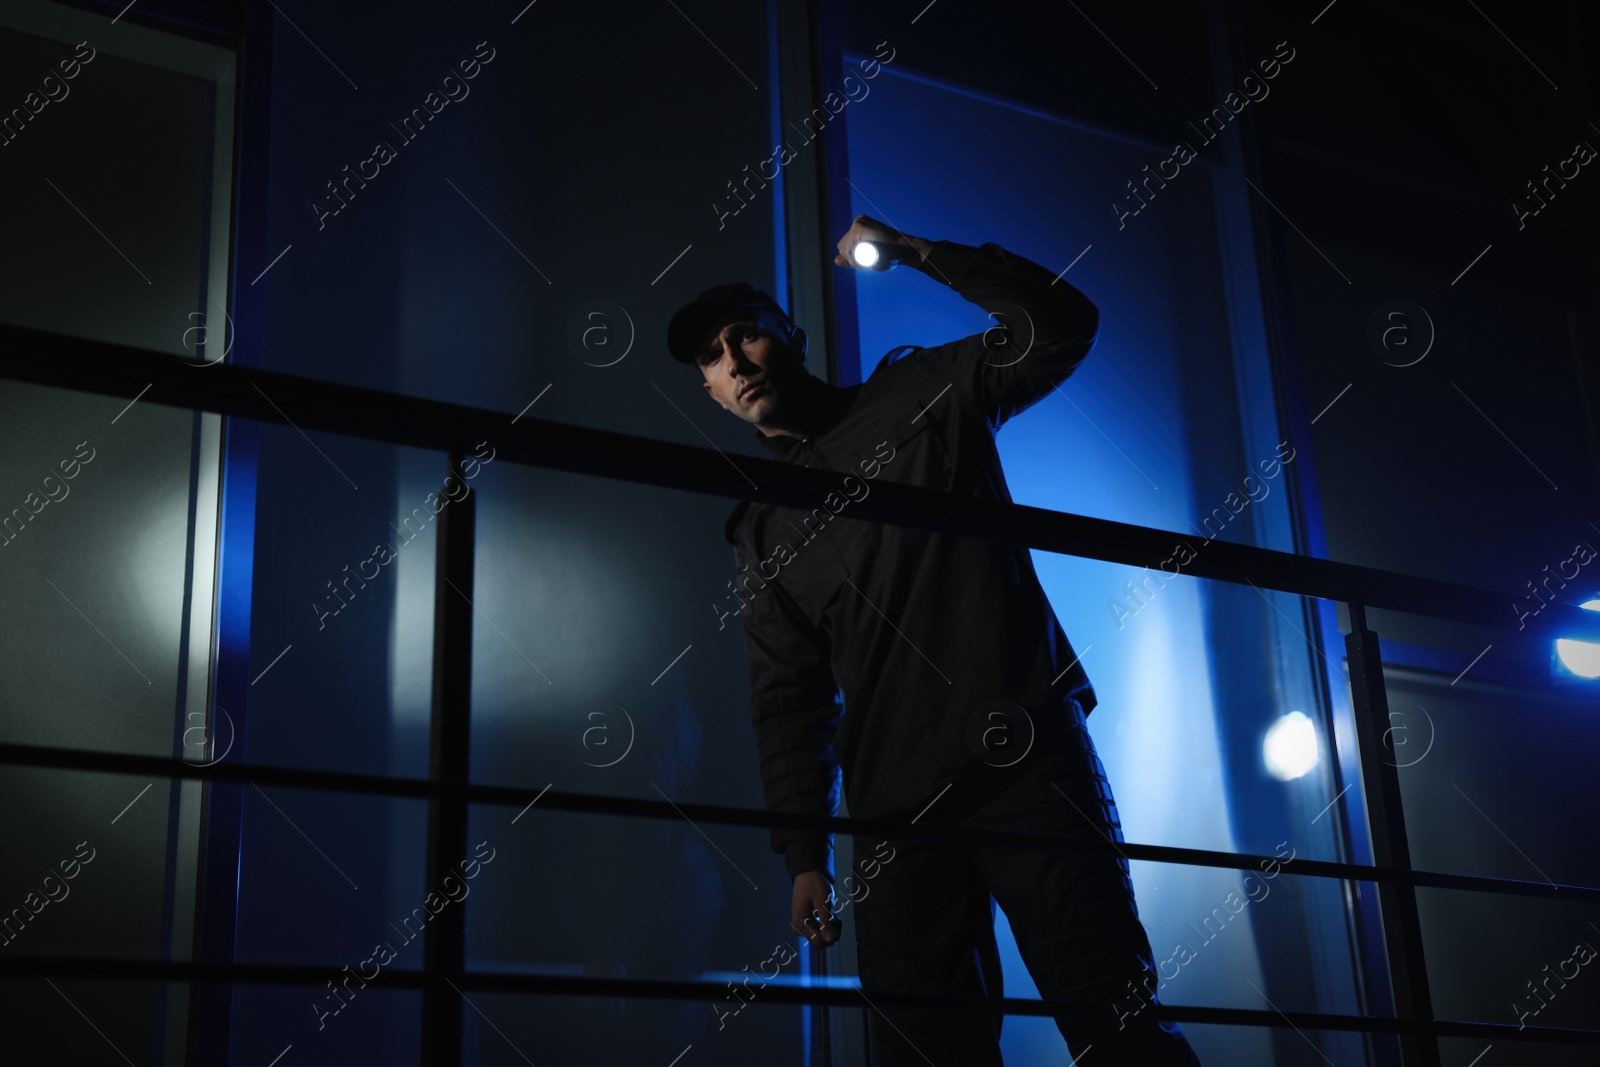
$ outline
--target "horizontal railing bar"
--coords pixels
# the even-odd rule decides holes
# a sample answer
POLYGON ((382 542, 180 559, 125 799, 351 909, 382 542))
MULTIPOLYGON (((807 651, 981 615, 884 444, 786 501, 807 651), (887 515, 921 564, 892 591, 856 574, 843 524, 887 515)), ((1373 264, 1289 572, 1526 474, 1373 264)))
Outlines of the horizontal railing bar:
MULTIPOLYGON (((0 377, 86 392, 130 398, 143 392, 141 401, 434 450, 470 449, 484 439, 511 462, 706 494, 801 507, 821 506, 822 497, 837 487, 834 472, 741 455, 736 469, 716 450, 526 417, 516 419, 502 412, 227 364, 200 366, 167 354, 0 323, 0 377)), ((1213 539, 1179 570, 1188 575, 1457 621, 1538 636, 1568 636, 1600 641, 1600 617, 1571 605, 1553 604, 1519 621, 1511 607, 1513 594, 1213 539)), ((916 486, 878 482, 870 495, 850 504, 850 516, 1152 569, 1159 580, 1178 543, 1194 544, 1191 535, 1026 506, 969 498, 916 486)))
MULTIPOLYGON (((1451 1020, 1423 1020, 1307 1012, 1153 1004, 1139 1009, 1139 1014, 1162 1021, 1193 1023, 1381 1033, 1423 1033, 1437 1036, 1600 1045, 1600 1031, 1451 1020)), ((50 974, 88 979, 216 982, 232 985, 307 985, 318 994, 328 981, 342 981, 347 975, 332 965, 192 962, 120 958, 0 955, 0 974, 50 974)), ((523 974, 391 968, 368 980, 397 988, 416 989, 450 982, 464 991, 578 996, 720 1001, 729 997, 728 984, 718 982, 523 974)), ((1135 1010, 1138 1001, 1119 1006, 1105 1001, 1052 1000, 913 992, 873 991, 870 1007, 925 1008, 1023 1016, 1082 1015, 1112 1017, 1135 1010)), ((859 989, 765 985, 749 990, 753 1000, 796 1005, 862 1006, 868 1003, 859 989)))
POLYGON ((1593 887, 1421 871, 1405 873, 1386 868, 1320 860, 1259 855, 1102 840, 1073 840, 1040 835, 878 819, 809 816, 688 802, 673 802, 473 783, 453 784, 414 778, 221 762, 203 766, 165 757, 0 742, 0 763, 133 775, 257 784, 321 791, 521 807, 537 800, 541 810, 702 822, 764 829, 779 827, 889 839, 912 839, 1010 849, 1118 854, 1130 859, 1227 869, 1260 870, 1277 863, 1283 873, 1355 881, 1408 883, 1415 886, 1600 903, 1600 887, 1593 887))

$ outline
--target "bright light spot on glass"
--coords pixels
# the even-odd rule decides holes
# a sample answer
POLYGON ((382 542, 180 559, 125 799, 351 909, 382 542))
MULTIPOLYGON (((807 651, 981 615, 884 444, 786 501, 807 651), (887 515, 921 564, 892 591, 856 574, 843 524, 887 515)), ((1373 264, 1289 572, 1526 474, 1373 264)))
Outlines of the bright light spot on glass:
POLYGON ((1315 726, 1307 716, 1297 710, 1282 716, 1267 732, 1263 746, 1263 756, 1269 773, 1281 780, 1292 780, 1305 774, 1317 764, 1319 757, 1319 747, 1315 726))
MULTIPOLYGON (((1574 674, 1587 678, 1600 678, 1600 644, 1564 638, 1556 641, 1555 645, 1558 657, 1564 666, 1574 674)), ((1578 606, 1586 609, 1600 611, 1600 598, 1589 600, 1578 606)))
POLYGON ((872 268, 878 261, 880 253, 875 244, 867 241, 861 241, 852 246, 852 255, 857 267, 872 268))

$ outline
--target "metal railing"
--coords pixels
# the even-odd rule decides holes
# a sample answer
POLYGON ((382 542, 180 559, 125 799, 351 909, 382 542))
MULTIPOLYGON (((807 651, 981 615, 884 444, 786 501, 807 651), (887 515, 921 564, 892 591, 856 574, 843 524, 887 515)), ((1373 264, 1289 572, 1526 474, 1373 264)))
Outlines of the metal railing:
MULTIPOLYGON (((1382 758, 1388 716, 1378 638, 1366 625, 1366 609, 1379 608, 1512 630, 1504 593, 1221 541, 1186 566, 1191 575, 1348 603, 1352 629, 1345 639, 1374 865, 1122 843, 1127 858, 1245 871, 1271 859, 1289 874, 1376 883, 1396 1012, 1392 1017, 1152 1005, 1143 1010, 1159 1020, 1268 1027, 1284 1026, 1398 1035, 1405 1064, 1437 1067, 1440 1036, 1600 1045, 1600 1031, 1434 1019, 1417 910, 1416 889, 1431 888, 1600 902, 1600 888, 1421 871, 1411 868, 1396 765, 1382 758)), ((809 507, 833 487, 828 472, 756 458, 741 459, 755 487, 712 450, 539 420, 483 409, 229 365, 196 368, 173 356, 0 324, 0 378, 154 403, 445 452, 453 461, 487 437, 501 457, 516 463, 732 498, 809 507)), ((754 827, 783 827, 1020 849, 1113 852, 1119 845, 873 819, 808 817, 747 809, 475 784, 468 777, 472 610, 451 588, 471 594, 476 494, 470 493, 438 517, 430 777, 421 779, 218 762, 207 767, 163 757, 0 743, 0 763, 428 800, 428 873, 442 876, 465 851, 468 805, 524 805, 536 797, 549 810, 754 827)), ((1153 566, 1169 554, 1173 533, 1019 505, 960 498, 918 487, 886 483, 852 507, 859 518, 1139 566, 1153 566)), ((462 1031, 459 990, 715 1000, 725 995, 719 983, 473 972, 464 968, 464 909, 451 909, 428 926, 422 969, 386 971, 393 986, 424 990, 424 1063, 459 1063, 462 1031)), ((0 958, 0 972, 185 982, 322 984, 325 966, 9 955, 0 958)), ((1111 1003, 878 992, 874 1004, 1024 1015, 1115 1015, 1111 1003)), ((1553 603, 1519 627, 1524 635, 1600 640, 1600 619, 1578 608, 1553 603)), ((852 990, 771 987, 762 996, 772 1002, 861 1007, 852 990)))

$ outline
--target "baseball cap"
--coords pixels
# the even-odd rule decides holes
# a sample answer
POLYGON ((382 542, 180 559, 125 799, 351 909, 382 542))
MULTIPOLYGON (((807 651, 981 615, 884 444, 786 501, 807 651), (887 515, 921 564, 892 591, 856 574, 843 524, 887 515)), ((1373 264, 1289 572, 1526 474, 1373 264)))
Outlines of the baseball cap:
POLYGON ((745 282, 738 282, 706 289, 693 301, 682 306, 674 315, 668 326, 668 349, 673 359, 690 365, 696 362, 696 350, 704 341, 718 319, 732 311, 747 310, 763 310, 772 312, 792 330, 793 324, 786 312, 769 294, 745 282))

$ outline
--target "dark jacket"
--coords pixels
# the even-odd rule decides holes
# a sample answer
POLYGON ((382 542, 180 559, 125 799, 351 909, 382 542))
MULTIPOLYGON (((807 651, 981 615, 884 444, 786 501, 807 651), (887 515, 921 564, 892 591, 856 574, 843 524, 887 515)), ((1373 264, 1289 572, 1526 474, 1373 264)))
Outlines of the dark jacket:
MULTIPOLYGON (((850 518, 850 504, 884 481, 944 489, 954 494, 1011 502, 993 436, 1002 423, 1050 393, 1086 356, 1097 333, 1098 309, 1070 283, 992 243, 976 248, 940 240, 926 262, 908 263, 999 318, 988 332, 931 348, 900 348, 885 356, 865 383, 826 392, 823 426, 810 439, 756 435, 778 460, 840 471, 839 489, 811 510, 741 502, 726 523, 746 601, 740 608, 752 682, 751 711, 769 811, 835 815, 840 771, 852 815, 911 819, 978 761, 998 765, 993 740, 1019 747, 1050 735, 1069 697, 1092 711, 1094 689, 1054 616, 1025 549, 850 518), (1016 708, 1012 719, 995 718, 995 708, 1016 708)), ((831 836, 774 828, 771 839, 792 876, 816 869, 832 877, 831 836)))

